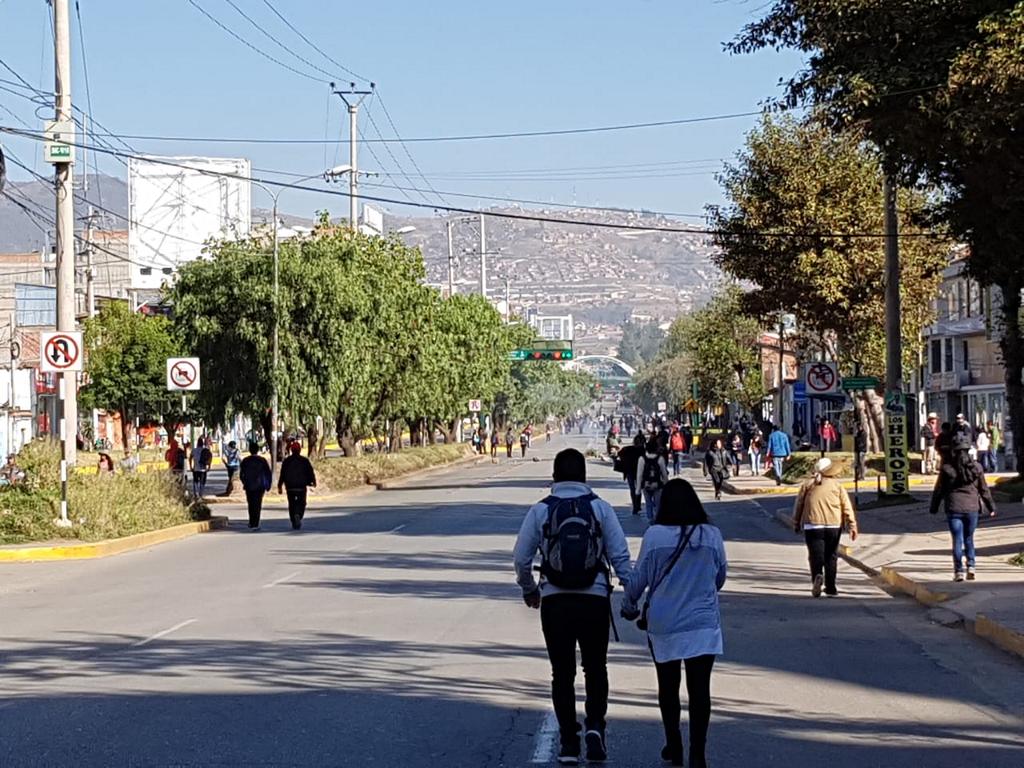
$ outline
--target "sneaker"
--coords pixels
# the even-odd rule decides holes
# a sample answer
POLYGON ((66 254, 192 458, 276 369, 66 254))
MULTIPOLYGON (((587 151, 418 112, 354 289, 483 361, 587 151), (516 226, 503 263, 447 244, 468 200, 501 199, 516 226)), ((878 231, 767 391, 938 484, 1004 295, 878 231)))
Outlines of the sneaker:
POLYGON ((586 749, 586 760, 592 762, 603 762, 607 760, 607 751, 605 743, 604 734, 600 731, 592 729, 587 731, 585 735, 586 749))
POLYGON ((580 753, 580 745, 578 740, 573 743, 567 744, 563 743, 560 748, 559 754, 557 760, 558 764, 570 764, 574 765, 579 763, 580 753))
POLYGON ((953 578, 954 582, 964 582, 964 573, 961 571, 956 571, 953 578))
POLYGON ((813 597, 817 598, 821 596, 823 585, 824 579, 823 575, 819 574, 814 577, 812 588, 812 593, 813 597))
POLYGON ((972 581, 976 580, 976 575, 975 568, 969 566, 967 573, 967 580, 972 581))
POLYGON ((837 597, 839 593, 837 589, 829 590, 825 589, 825 595, 828 597, 837 597))

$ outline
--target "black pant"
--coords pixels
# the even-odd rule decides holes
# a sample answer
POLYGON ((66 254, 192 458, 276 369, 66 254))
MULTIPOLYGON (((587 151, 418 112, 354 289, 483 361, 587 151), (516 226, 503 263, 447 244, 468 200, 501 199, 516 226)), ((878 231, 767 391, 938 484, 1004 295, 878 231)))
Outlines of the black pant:
POLYGON ((511 443, 507 444, 506 445, 507 458, 512 458, 513 454, 513 446, 511 443))
POLYGON ((255 527, 260 524, 262 504, 264 494, 264 490, 247 490, 245 491, 248 508, 249 527, 255 527))
POLYGON ((716 498, 720 497, 723 485, 725 480, 728 476, 728 469, 726 468, 721 470, 711 469, 710 474, 714 488, 716 498))
POLYGON ((563 743, 571 743, 577 739, 576 699, 574 684, 576 672, 576 648, 578 643, 585 678, 586 700, 586 728, 604 731, 609 691, 607 667, 607 654, 609 639, 610 601, 604 597, 582 594, 555 594, 543 598, 541 606, 541 622, 552 670, 552 699, 563 743))
POLYGON ((812 579, 824 572, 825 592, 836 592, 836 581, 838 554, 838 548, 841 536, 841 530, 837 528, 825 528, 821 529, 809 529, 804 532, 809 555, 810 570, 812 579))
MULTIPOLYGON (((702 655, 685 660, 686 683, 688 699, 690 746, 690 765, 703 766, 711 708, 710 681, 715 655, 702 655)), ((674 751, 682 752, 680 725, 681 706, 680 702, 681 660, 674 660, 663 663, 655 663, 658 683, 658 698, 668 747, 674 751)))
POLYGON ((304 486, 303 488, 286 488, 286 492, 288 504, 289 516, 293 529, 297 529, 301 527, 301 523, 305 512, 307 500, 307 490, 304 486))

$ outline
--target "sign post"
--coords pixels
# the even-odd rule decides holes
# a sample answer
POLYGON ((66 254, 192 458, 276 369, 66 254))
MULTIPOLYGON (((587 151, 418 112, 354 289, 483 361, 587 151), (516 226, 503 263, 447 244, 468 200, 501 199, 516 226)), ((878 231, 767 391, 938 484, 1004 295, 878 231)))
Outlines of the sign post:
MULTIPOLYGON (((166 362, 166 384, 168 391, 180 391, 182 395, 182 411, 183 419, 188 412, 187 397, 187 392, 200 390, 200 358, 189 357, 191 358, 168 358, 166 362)), ((193 452, 195 449, 195 429, 193 421, 190 417, 190 442, 193 452)))
POLYGON ((56 524, 60 527, 70 527, 71 523, 68 517, 68 504, 67 493, 69 441, 77 438, 76 424, 69 428, 65 421, 65 401, 70 374, 70 386, 76 387, 76 373, 82 370, 82 336, 80 332, 40 332, 40 371, 61 374, 58 385, 59 399, 59 432, 61 444, 60 476, 61 484, 60 517, 56 524))
POLYGON ((885 397, 886 431, 885 437, 887 494, 899 496, 907 494, 909 489, 909 476, 910 462, 908 454, 908 446, 906 424, 906 403, 905 394, 900 390, 888 390, 885 397))

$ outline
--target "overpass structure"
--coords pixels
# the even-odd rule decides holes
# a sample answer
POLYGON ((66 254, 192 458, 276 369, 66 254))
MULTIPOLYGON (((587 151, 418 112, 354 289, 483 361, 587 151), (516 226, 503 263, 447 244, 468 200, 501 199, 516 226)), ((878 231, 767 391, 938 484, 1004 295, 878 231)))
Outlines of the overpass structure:
POLYGON ((627 388, 636 373, 636 369, 615 357, 604 355, 586 355, 577 358, 571 363, 572 367, 578 370, 584 370, 590 373, 600 382, 603 389, 608 390, 623 390, 627 388))

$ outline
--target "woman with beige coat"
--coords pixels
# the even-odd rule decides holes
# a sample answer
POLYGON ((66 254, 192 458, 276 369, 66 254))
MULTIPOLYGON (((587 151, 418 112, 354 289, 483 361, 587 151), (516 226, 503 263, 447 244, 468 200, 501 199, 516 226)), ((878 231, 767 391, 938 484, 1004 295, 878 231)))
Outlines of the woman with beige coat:
POLYGON ((812 596, 820 597, 823 585, 826 596, 837 596, 836 579, 839 543, 844 528, 848 529, 852 540, 856 540, 858 534, 855 511, 847 493, 838 477, 841 468, 827 458, 821 458, 814 466, 814 477, 805 483, 801 488, 794 507, 794 528, 797 533, 803 532, 807 544, 812 582, 812 596))

